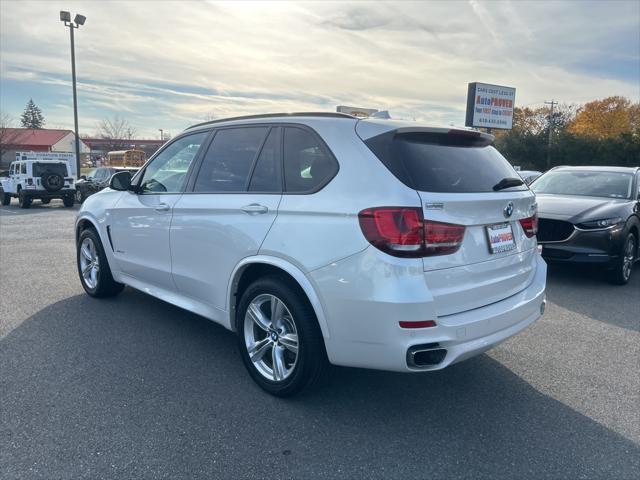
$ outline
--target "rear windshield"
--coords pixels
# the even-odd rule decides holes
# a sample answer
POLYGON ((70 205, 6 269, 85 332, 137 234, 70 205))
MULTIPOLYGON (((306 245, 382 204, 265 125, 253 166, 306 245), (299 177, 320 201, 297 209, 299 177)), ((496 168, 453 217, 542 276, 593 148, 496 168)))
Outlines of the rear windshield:
MULTIPOLYGON (((503 156, 492 146, 488 145, 476 137, 467 137, 445 134, 421 133, 401 133, 391 132, 368 139, 365 143, 396 177, 408 186, 419 191, 453 193, 494 192, 493 187, 506 178, 519 178, 517 173, 503 156)), ((526 190, 527 186, 523 185, 503 190, 526 190)))
POLYGON ((37 162, 33 164, 32 169, 33 177, 41 177, 45 172, 49 172, 56 173, 64 177, 67 176, 66 164, 62 163, 39 163, 37 162))

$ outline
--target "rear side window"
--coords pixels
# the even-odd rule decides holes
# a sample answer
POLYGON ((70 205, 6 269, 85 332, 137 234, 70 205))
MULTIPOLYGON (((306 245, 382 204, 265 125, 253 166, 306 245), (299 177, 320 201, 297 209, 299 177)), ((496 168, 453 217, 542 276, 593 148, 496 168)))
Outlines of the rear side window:
POLYGON ((254 169, 249 186, 249 191, 258 192, 282 192, 282 178, 280 166, 280 141, 279 128, 273 128, 262 148, 254 169))
POLYGON ((21 166, 21 172, 22 174, 26 174, 27 172, 27 165, 26 163, 22 163, 21 166))
POLYGON ((199 172, 195 182, 194 191, 202 193, 233 192, 245 191, 252 165, 263 143, 268 131, 268 127, 243 127, 218 130, 204 158, 199 172))
MULTIPOLYGON (((461 193, 494 192, 493 187, 505 178, 519 178, 518 174, 504 157, 492 146, 481 143, 477 138, 447 134, 421 133, 403 133, 391 132, 368 139, 365 143, 395 176, 409 187, 419 191, 449 193, 461 193)), ((527 190, 526 185, 503 190, 527 190)))
POLYGON ((286 127, 284 134, 284 156, 285 188, 288 193, 310 193, 319 189, 332 179, 338 171, 338 164, 332 155, 315 134, 305 129, 293 127, 286 127))

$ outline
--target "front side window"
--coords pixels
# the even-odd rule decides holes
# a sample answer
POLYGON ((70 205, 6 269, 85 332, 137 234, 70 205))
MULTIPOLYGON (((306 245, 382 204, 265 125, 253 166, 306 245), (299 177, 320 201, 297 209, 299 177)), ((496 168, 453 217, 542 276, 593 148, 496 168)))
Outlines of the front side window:
POLYGON ((251 168, 268 132, 268 127, 244 127, 218 130, 204 158, 194 186, 194 191, 202 193, 241 192, 246 191, 247 183, 251 168))
POLYGON ((285 190, 289 193, 302 193, 315 191, 320 188, 334 176, 339 169, 336 161, 327 149, 313 133, 305 129, 293 127, 285 128, 284 145, 285 190))
POLYGON ((179 138, 158 154, 145 170, 140 181, 139 186, 141 193, 145 194, 162 193, 179 193, 183 191, 185 184, 188 170, 200 147, 207 137, 208 132, 201 132, 179 138))

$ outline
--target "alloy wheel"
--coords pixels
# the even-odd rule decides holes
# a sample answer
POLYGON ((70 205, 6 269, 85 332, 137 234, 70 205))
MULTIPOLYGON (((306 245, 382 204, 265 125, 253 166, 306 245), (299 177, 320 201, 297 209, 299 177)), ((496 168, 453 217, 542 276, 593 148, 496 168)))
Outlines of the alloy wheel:
POLYGON ((98 281, 98 275, 100 267, 98 254, 96 246, 91 238, 85 238, 81 244, 80 253, 80 267, 82 278, 88 288, 93 289, 97 287, 98 281))
POLYGON ((624 255, 622 269, 622 275, 625 280, 629 280, 635 258, 635 237, 631 236, 627 242, 625 250, 623 254, 624 255))
POLYGON ((271 381, 280 382, 288 378, 294 370, 298 362, 299 350, 298 334, 294 318, 283 301, 271 294, 260 294, 253 299, 247 308, 244 319, 244 339, 249 358, 256 369, 263 377, 271 381))

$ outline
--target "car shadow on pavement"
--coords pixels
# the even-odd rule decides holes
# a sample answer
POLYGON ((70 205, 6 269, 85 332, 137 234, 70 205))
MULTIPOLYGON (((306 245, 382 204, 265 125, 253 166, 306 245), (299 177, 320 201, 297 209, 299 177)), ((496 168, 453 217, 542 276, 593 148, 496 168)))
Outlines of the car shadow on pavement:
POLYGON ((549 265, 547 280, 547 299, 560 306, 590 318, 636 332, 640 331, 640 314, 630 316, 628 312, 640 312, 640 263, 636 263, 632 276, 628 284, 623 286, 613 285, 607 281, 607 272, 598 269, 563 265, 549 265))
POLYGON ((632 478, 640 467, 640 446, 540 392, 498 362, 484 355, 439 372, 412 375, 333 367, 325 384, 290 400, 265 395, 248 377, 240 359, 234 335, 212 322, 127 288, 117 299, 97 300, 81 294, 43 308, 0 341, 0 466, 4 478, 130 478, 134 477, 225 478, 265 477, 326 478, 632 478))

